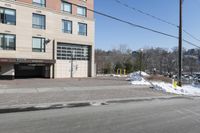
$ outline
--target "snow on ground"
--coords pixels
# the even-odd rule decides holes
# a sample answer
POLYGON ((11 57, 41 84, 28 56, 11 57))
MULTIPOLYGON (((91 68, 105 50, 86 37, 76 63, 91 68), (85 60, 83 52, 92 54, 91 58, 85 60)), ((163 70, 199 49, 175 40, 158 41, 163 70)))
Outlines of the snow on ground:
MULTIPOLYGON (((128 76, 128 78, 133 79, 136 77, 134 76, 140 76, 140 71, 138 71, 136 72, 130 73, 128 76)), ((150 75, 142 71, 141 70, 141 75, 142 77, 146 77, 150 76, 150 75)))
MULTIPOLYGON (((152 83, 156 89, 161 90, 164 92, 176 94, 185 95, 196 96, 200 96, 200 85, 184 85, 181 87, 177 86, 175 89, 172 84, 173 83, 167 83, 159 81, 157 82, 156 81, 152 82, 152 83)), ((143 72, 142 71, 141 76, 139 70, 138 72, 136 72, 129 74, 127 80, 132 82, 130 83, 133 85, 151 85, 151 83, 145 80, 144 77, 148 77, 149 75, 147 73, 143 72)))
POLYGON ((151 85, 149 82, 143 79, 140 81, 131 81, 131 84, 134 85, 151 85))
POLYGON ((153 84, 156 88, 157 89, 161 90, 165 92, 176 94, 186 95, 195 96, 200 96, 200 86, 192 85, 184 85, 181 87, 177 86, 177 88, 173 88, 172 84, 168 83, 160 82, 153 82, 153 84))
POLYGON ((140 76, 140 71, 139 71, 129 74, 127 79, 125 80, 131 81, 131 84, 136 85, 149 85, 151 84, 142 77, 148 77, 149 75, 147 73, 143 72, 142 71, 140 76))
POLYGON ((117 74, 119 75, 115 74, 97 74, 97 77, 127 77, 127 75, 123 75, 117 74))
POLYGON ((144 78, 141 77, 148 77, 149 75, 147 73, 143 72, 142 71, 140 76, 140 71, 138 71, 136 72, 131 73, 126 77, 129 77, 125 80, 132 81, 140 81, 144 78))

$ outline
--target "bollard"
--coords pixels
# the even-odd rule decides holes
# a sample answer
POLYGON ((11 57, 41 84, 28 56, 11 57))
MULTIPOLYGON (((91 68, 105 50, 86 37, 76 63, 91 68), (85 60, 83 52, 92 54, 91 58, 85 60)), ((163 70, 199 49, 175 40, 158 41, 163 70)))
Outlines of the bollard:
POLYGON ((126 69, 124 69, 124 75, 126 75, 126 69))
POLYGON ((172 82, 172 86, 175 90, 177 87, 177 80, 176 82, 173 78, 172 82))

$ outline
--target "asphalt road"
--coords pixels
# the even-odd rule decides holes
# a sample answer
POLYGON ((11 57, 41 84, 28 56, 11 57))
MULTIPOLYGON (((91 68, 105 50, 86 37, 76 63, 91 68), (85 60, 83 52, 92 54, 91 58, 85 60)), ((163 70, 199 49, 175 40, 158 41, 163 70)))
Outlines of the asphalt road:
POLYGON ((43 111, 29 112, 18 113, 4 114, 0 114, 0 133, 200 133, 200 99, 193 100, 185 99, 174 99, 172 100, 160 100, 140 102, 124 103, 113 104, 104 106, 87 107, 79 108, 70 108, 54 110, 43 111))

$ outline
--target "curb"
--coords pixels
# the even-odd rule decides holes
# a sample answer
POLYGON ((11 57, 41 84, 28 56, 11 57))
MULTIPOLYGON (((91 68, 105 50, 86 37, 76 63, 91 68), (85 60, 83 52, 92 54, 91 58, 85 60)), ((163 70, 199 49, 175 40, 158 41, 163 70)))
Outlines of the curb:
POLYGON ((46 110, 55 109, 67 108, 82 107, 90 106, 92 104, 89 102, 80 102, 78 103, 53 103, 45 104, 29 105, 22 105, 12 106, 8 106, 0 107, 0 114, 7 113, 23 112, 34 111, 46 110))
POLYGON ((113 99, 101 101, 95 101, 87 102, 89 101, 83 102, 85 101, 80 102, 62 103, 50 103, 46 104, 28 105, 24 105, 8 106, 0 107, 0 114, 10 113, 23 112, 33 111, 48 110, 54 109, 71 108, 80 107, 97 106, 102 106, 117 103, 122 103, 137 102, 148 101, 159 100, 163 100, 180 99, 184 99, 193 100, 193 98, 192 97, 180 96, 162 96, 160 97, 148 97, 138 98, 120 99, 113 99))
POLYGON ((182 96, 162 96, 158 97, 151 97, 137 98, 126 99, 122 99, 116 100, 117 99, 107 101, 107 103, 122 103, 137 102, 147 101, 160 100, 165 100, 180 99, 184 99, 193 100, 193 98, 192 97, 182 96))

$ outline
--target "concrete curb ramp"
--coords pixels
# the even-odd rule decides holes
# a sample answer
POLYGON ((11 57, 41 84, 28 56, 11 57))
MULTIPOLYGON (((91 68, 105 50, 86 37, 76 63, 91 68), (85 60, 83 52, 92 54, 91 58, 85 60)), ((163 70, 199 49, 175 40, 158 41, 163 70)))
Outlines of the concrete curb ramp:
POLYGON ((0 107, 0 114, 7 113, 24 112, 33 111, 46 110, 55 109, 70 108, 81 107, 94 106, 98 106, 107 105, 115 103, 120 103, 137 102, 145 101, 162 100, 179 99, 186 99, 193 100, 193 97, 179 96, 163 96, 159 97, 148 97, 138 98, 120 99, 113 99, 101 101, 86 101, 66 103, 49 103, 45 104, 29 105, 22 105, 10 106, 6 106, 0 107))

